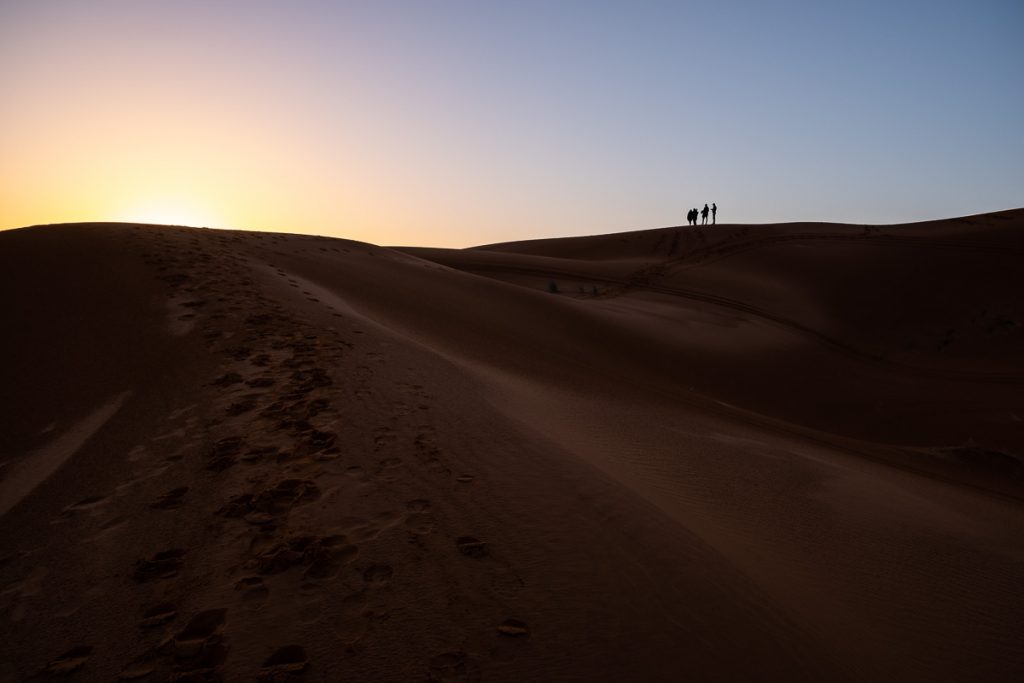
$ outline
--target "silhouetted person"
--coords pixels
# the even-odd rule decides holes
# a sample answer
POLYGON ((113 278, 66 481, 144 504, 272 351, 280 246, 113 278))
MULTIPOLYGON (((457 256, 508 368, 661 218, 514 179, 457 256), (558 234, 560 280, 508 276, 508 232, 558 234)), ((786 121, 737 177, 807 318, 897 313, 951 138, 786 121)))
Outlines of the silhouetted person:
POLYGON ((715 203, 712 203, 711 209, 712 219, 712 225, 716 224, 716 221, 717 207, 715 203))
POLYGON ((699 213, 699 211, 695 206, 692 210, 693 221, 693 225, 696 226, 697 224, 699 213))
POLYGON ((706 203, 701 213, 702 219, 702 224, 706 225, 709 211, 709 207, 706 203))
POLYGON ((690 209, 687 214, 688 224, 695 224, 695 214, 693 209, 690 209))

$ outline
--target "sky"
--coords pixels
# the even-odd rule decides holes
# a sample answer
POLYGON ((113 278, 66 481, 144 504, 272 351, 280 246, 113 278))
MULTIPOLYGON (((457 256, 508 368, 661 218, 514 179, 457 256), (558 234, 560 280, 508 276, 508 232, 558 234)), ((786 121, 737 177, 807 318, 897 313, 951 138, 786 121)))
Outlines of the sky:
POLYGON ((860 1, 693 2, 505 1, 332 2, 312 0, 0 0, 0 230, 44 223, 118 220, 331 235, 386 245, 463 246, 533 238, 602 233, 684 224, 687 209, 716 201, 719 222, 767 223, 806 220, 885 224, 1024 207, 1024 1, 860 1))

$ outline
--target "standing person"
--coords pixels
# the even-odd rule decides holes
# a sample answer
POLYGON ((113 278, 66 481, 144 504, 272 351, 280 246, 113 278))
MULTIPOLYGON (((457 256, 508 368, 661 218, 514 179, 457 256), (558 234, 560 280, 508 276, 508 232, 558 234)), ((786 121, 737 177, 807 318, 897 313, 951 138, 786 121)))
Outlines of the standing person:
POLYGON ((706 225, 709 211, 709 207, 706 203, 701 213, 702 219, 702 224, 706 225))
POLYGON ((690 209, 687 213, 687 217, 688 225, 694 224, 695 221, 694 217, 694 213, 693 209, 690 209))
POLYGON ((716 224, 716 221, 717 207, 715 203, 712 203, 711 207, 712 219, 712 225, 716 224))

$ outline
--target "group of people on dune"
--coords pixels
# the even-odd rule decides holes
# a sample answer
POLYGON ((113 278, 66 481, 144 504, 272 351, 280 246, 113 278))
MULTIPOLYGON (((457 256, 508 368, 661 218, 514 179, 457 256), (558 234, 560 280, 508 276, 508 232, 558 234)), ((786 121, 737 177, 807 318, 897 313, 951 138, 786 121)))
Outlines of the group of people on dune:
MULTIPOLYGON (((688 224, 697 225, 697 221, 698 217, 702 217, 702 224, 706 225, 709 212, 709 208, 706 203, 701 211, 696 208, 691 209, 687 214, 687 218, 688 224)), ((714 202, 711 205, 710 211, 712 218, 712 224, 716 223, 717 206, 714 202)))

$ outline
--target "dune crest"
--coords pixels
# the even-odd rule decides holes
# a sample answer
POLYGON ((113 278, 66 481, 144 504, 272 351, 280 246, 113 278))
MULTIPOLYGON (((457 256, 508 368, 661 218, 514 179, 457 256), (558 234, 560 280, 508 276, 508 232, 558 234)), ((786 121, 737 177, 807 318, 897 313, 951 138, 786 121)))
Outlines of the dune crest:
POLYGON ((0 470, 0 680, 70 675, 82 680, 706 680, 1010 680, 1024 665, 1019 629, 1024 541, 1024 303, 1018 265, 1024 253, 1024 209, 898 227, 803 224, 677 228, 484 246, 471 249, 387 248, 340 239, 123 224, 40 226, 0 234, 1 357, 0 470))

